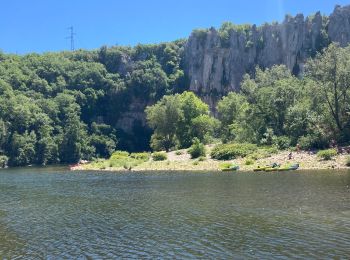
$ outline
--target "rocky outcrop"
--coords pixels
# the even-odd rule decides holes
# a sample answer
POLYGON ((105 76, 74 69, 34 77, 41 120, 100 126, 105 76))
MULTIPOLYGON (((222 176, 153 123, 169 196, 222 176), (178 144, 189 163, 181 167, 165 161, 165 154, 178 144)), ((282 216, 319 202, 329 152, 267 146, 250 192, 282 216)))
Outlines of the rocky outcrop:
POLYGON ((330 15, 329 19, 328 30, 328 34, 331 40, 340 43, 341 46, 345 46, 349 44, 350 40, 350 6, 340 7, 338 4, 335 8, 334 12, 330 15))
POLYGON ((350 6, 343 7, 337 6, 334 11, 329 17, 323 16, 319 13, 305 18, 301 13, 294 17, 287 16, 281 24, 276 23, 259 26, 231 26, 217 30, 213 28, 206 30, 195 30, 189 38, 185 48, 185 70, 190 80, 189 89, 197 93, 207 102, 212 105, 221 97, 231 91, 235 91, 239 89, 242 78, 245 73, 253 73, 256 66, 264 68, 277 64, 284 64, 296 75, 302 73, 305 61, 320 51, 332 41, 339 42, 342 47, 350 43, 350 6))

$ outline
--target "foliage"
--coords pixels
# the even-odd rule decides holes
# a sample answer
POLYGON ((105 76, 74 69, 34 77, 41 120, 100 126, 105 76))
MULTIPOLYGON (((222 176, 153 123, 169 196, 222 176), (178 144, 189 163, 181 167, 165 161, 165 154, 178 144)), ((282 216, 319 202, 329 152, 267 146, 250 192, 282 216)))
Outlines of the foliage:
POLYGON ((255 161, 253 159, 249 158, 248 157, 245 161, 245 165, 253 165, 255 161))
MULTIPOLYGON (((234 32, 238 33, 243 34, 246 36, 248 36, 251 31, 251 25, 247 24, 240 25, 236 25, 230 22, 224 22, 221 26, 218 31, 221 42, 221 46, 226 48, 230 46, 230 44, 229 43, 231 34, 234 32)), ((246 44, 251 47, 249 42, 249 44, 246 44)))
POLYGON ((289 148, 291 144, 291 140, 290 137, 286 136, 274 136, 272 139, 272 144, 276 146, 277 147, 281 150, 285 150, 289 148))
POLYGON ((230 168, 233 164, 234 163, 228 162, 223 162, 219 164, 220 169, 226 169, 230 168))
POLYGON ((281 65, 263 70, 256 68, 255 76, 245 75, 241 84, 241 91, 237 93, 230 93, 218 103, 217 109, 221 123, 221 138, 223 142, 248 142, 263 145, 274 145, 281 149, 286 149, 299 143, 303 149, 320 148, 326 148, 332 138, 339 143, 347 144, 350 140, 350 87, 350 77, 348 77, 350 68, 350 47, 341 48, 335 44, 331 44, 313 59, 308 61, 305 67, 307 72, 303 78, 294 77, 285 65, 281 65))
POLYGON ((146 162, 147 161, 150 159, 150 154, 146 152, 141 152, 143 153, 132 153, 131 152, 130 157, 135 159, 137 160, 141 160, 146 162))
POLYGON ((111 156, 111 158, 119 159, 120 158, 125 158, 129 156, 129 153, 126 151, 115 151, 111 156))
POLYGON ((0 168, 5 168, 7 165, 8 161, 8 157, 3 155, 0 155, 0 168))
POLYGON ((134 167, 135 167, 148 160, 149 159, 145 159, 150 157, 148 153, 135 153, 129 154, 128 152, 122 151, 115 151, 108 160, 103 159, 99 159, 95 160, 91 163, 92 168, 105 169, 110 167, 117 168, 122 168, 130 170, 134 167))
POLYGON ((151 140, 151 147, 155 150, 160 150, 164 149, 167 151, 178 146, 181 148, 186 148, 190 146, 193 138, 196 137, 202 142, 210 140, 210 137, 214 135, 215 130, 219 124, 217 120, 209 116, 209 107, 197 97, 194 93, 186 91, 180 94, 165 96, 155 104, 146 108, 147 121, 149 125, 154 131, 151 140))
POLYGON ((145 111, 147 116, 147 120, 150 127, 154 129, 154 133, 151 140, 151 147, 155 150, 160 150, 164 149, 168 151, 173 147, 175 147, 177 139, 176 133, 178 123, 183 116, 183 112, 179 105, 179 94, 174 96, 165 96, 158 102, 155 105, 147 107, 145 111))
POLYGON ((98 50, 90 51, 79 50, 72 52, 68 52, 22 55, 24 56, 1 54, 0 71, 0 152, 9 158, 9 166, 33 164, 72 163, 84 159, 91 159, 95 157, 103 157, 108 158, 116 148, 119 140, 119 145, 130 150, 144 150, 149 149, 150 128, 141 124, 132 126, 132 130, 126 134, 120 129, 116 129, 123 112, 129 110, 129 104, 136 99, 142 100, 146 103, 153 103, 166 94, 172 94, 183 91, 186 82, 181 63, 184 41, 180 40, 174 42, 151 45, 138 45, 134 47, 104 46, 98 50))
POLYGON ((321 111, 322 121, 327 124, 329 128, 332 128, 334 135, 338 135, 340 139, 349 139, 349 132, 350 128, 349 124, 350 120, 349 108, 350 98, 350 91, 349 87, 350 83, 349 71, 350 65, 350 47, 341 48, 336 44, 330 44, 328 48, 324 49, 323 53, 318 54, 315 58, 307 63, 307 74, 313 81, 313 87, 318 90, 313 92, 312 97, 315 103, 318 102, 317 108, 321 111))
POLYGON ((302 136, 300 137, 298 142, 302 150, 308 150, 314 148, 325 148, 327 145, 327 143, 322 136, 318 137, 317 135, 308 134, 304 136, 302 136))
POLYGON ((204 161, 207 159, 205 156, 200 156, 198 159, 199 162, 204 161))
POLYGON ((211 156, 213 159, 222 160, 227 160, 234 159, 238 157, 244 157, 252 153, 258 149, 257 145, 248 143, 232 143, 230 144, 220 144, 215 146, 211 152, 211 156))
POLYGON ((152 154, 152 159, 155 161, 163 161, 167 159, 167 154, 163 152, 156 152, 152 154))
POLYGON ((192 146, 188 149, 188 153, 190 154, 192 159, 195 158, 202 157, 206 156, 206 150, 204 144, 202 144, 198 138, 194 138, 193 141, 192 146))
MULTIPOLYGON (((315 49, 309 53, 314 58, 307 61, 303 77, 295 77, 286 66, 281 65, 263 69, 256 68, 255 72, 243 77, 239 92, 229 93, 217 103, 217 120, 210 115, 208 106, 193 93, 185 91, 188 87, 188 77, 184 71, 184 40, 158 44, 138 45, 134 47, 104 46, 97 50, 23 55, 0 54, 0 154, 7 157, 9 166, 35 164, 72 163, 97 157, 109 158, 115 149, 124 149, 132 151, 161 150, 170 150, 174 148, 188 148, 196 136, 203 145, 219 137, 226 143, 252 143, 259 145, 273 145, 281 149, 298 144, 304 149, 325 149, 333 138, 340 144, 348 144, 350 140, 350 46, 343 48, 336 44, 329 44, 327 29, 328 20, 323 17, 320 31, 315 40, 315 49), (143 125, 142 120, 135 121, 129 132, 115 127, 125 120, 125 111, 133 111, 129 104, 137 104, 137 110, 141 112, 146 105, 147 126, 143 125)), ((233 34, 239 34, 248 49, 256 43, 258 50, 264 47, 264 38, 253 39, 251 25, 238 26, 231 23, 224 23, 218 31, 222 47, 228 47, 233 34)), ((205 43, 210 30, 195 30, 193 34, 201 44, 205 43)), ((221 157, 244 156, 244 152, 230 152, 231 147, 221 157)), ((253 152, 252 156, 264 156, 269 153, 260 149, 253 152)), ((113 156, 114 160, 123 159, 118 156, 113 156)), ((128 160, 140 161, 129 156, 128 160)))
POLYGON ((337 155, 337 151, 334 149, 329 149, 325 150, 322 150, 317 153, 317 157, 318 157, 324 160, 331 160, 332 158, 333 157, 337 155))

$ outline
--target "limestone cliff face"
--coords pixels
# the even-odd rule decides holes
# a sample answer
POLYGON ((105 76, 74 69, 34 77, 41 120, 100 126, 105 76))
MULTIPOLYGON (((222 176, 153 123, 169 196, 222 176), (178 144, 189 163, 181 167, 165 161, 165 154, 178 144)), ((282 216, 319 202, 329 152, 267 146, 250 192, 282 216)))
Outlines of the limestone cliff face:
POLYGON ((343 7, 337 6, 334 11, 329 17, 322 16, 319 12, 312 16, 306 18, 301 14, 294 17, 287 16, 282 24, 265 24, 259 27, 255 25, 243 28, 231 28, 226 38, 222 31, 214 29, 194 31, 189 38, 185 50, 185 70, 190 80, 189 89, 199 94, 206 101, 212 105, 221 97, 231 91, 235 91, 239 89, 242 78, 245 73, 253 73, 255 66, 265 68, 277 64, 284 64, 295 74, 302 73, 303 65, 307 59, 313 56, 332 41, 339 42, 343 47, 350 42, 350 6, 343 7))
POLYGON ((341 46, 345 46, 349 44, 350 40, 350 6, 340 7, 341 6, 336 6, 334 12, 330 15, 329 19, 328 30, 328 34, 331 40, 340 43, 341 46))

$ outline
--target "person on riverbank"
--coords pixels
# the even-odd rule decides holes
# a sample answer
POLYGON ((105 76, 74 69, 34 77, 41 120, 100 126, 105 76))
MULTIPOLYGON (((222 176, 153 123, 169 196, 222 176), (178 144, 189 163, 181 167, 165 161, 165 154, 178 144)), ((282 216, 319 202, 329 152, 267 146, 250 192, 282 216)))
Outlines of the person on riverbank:
POLYGON ((288 155, 288 160, 292 160, 293 158, 292 152, 291 151, 288 155))

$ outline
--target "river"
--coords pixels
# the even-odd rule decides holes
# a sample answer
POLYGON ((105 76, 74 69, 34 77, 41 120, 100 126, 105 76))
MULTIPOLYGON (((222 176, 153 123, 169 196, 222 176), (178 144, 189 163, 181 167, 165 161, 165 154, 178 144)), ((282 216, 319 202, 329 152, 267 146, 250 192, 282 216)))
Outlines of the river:
POLYGON ((234 259, 350 259, 350 171, 337 171, 265 173, 125 173, 99 172, 70 172, 63 168, 28 168, 0 170, 0 259, 106 259, 125 258, 234 259))

